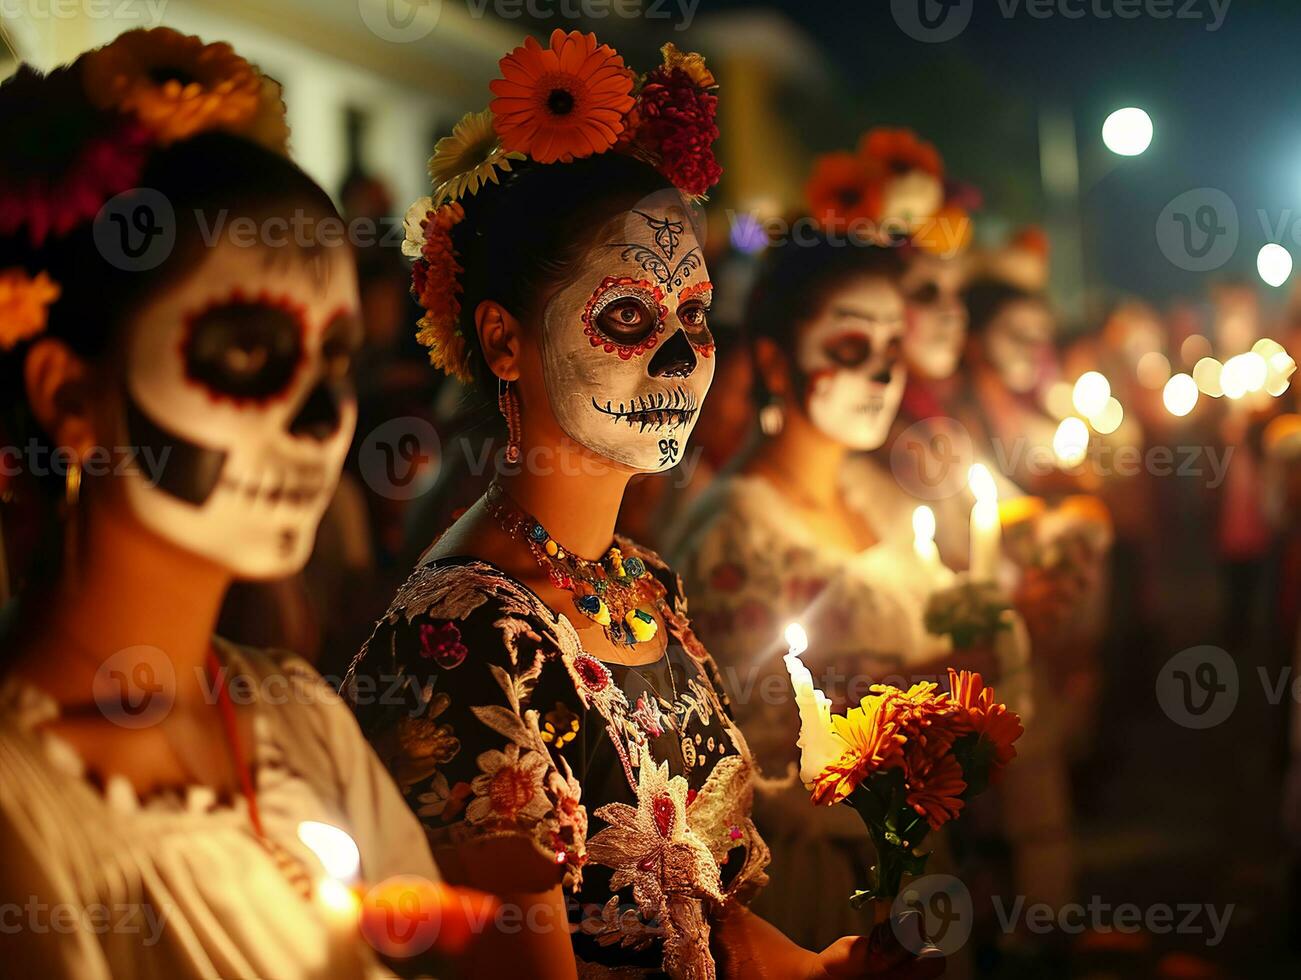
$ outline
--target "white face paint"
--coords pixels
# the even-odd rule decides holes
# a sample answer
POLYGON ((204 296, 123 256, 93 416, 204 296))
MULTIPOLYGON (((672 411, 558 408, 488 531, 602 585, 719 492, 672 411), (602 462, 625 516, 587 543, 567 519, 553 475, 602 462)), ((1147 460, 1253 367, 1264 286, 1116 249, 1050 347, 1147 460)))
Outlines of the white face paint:
POLYGON ((905 319, 904 299, 894 285, 882 278, 866 278, 850 283, 831 295, 817 319, 801 328, 797 344, 797 365, 806 380, 806 411, 811 421, 824 433, 854 450, 877 449, 884 441, 897 414, 907 375, 900 355, 905 319))
POLYGON ((1050 312, 1042 303, 1031 300, 1016 300, 1006 304, 986 327, 984 343, 986 355, 1008 388, 1017 394, 1025 394, 1035 390, 1043 379, 1047 362, 1051 358, 1054 327, 1050 312))
POLYGON ((714 343, 706 322, 713 291, 689 216, 676 193, 668 192, 610 222, 580 263, 578 275, 549 301, 544 312, 542 347, 545 386, 556 419, 567 436, 599 456, 641 472, 660 472, 680 462, 714 373, 714 343))
POLYGON ((941 380, 951 377, 958 368, 967 334, 967 312, 961 296, 966 274, 964 261, 960 258, 944 258, 922 253, 911 258, 900 284, 907 299, 908 326, 904 339, 904 353, 910 372, 924 379, 941 380))
POLYGON ((191 275, 141 311, 129 331, 126 368, 127 426, 133 445, 166 458, 155 486, 144 471, 126 476, 126 500, 140 521, 162 537, 248 578, 280 577, 299 570, 310 554, 319 522, 333 494, 356 423, 356 401, 348 375, 349 361, 360 338, 355 270, 341 249, 313 258, 289 249, 240 248, 226 242, 211 250, 191 275))

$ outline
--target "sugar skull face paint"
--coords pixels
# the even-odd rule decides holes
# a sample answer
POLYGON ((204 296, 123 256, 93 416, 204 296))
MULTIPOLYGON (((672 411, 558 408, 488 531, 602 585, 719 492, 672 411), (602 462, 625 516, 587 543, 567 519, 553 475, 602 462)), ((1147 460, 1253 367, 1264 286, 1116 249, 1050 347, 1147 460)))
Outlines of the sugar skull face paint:
POLYGON ((139 473, 127 476, 126 499, 139 520, 165 539, 219 563, 241 577, 258 578, 290 574, 303 566, 311 550, 319 522, 332 496, 356 423, 356 402, 349 376, 350 358, 360 339, 355 272, 343 253, 313 257, 224 244, 212 250, 190 276, 142 310, 129 331, 126 364, 126 425, 133 444, 167 456, 156 485, 139 473))
POLYGON ((913 256, 900 283, 907 301, 908 324, 903 343, 905 358, 910 372, 925 379, 940 380, 951 377, 958 367, 967 333, 967 313, 961 294, 965 279, 965 262, 960 258, 944 258, 923 253, 913 256))
POLYGON ((1032 300, 1018 300, 1006 304, 986 327, 984 345, 987 358, 1010 390, 1019 394, 1029 393, 1039 385, 1045 374, 1047 362, 1051 359, 1054 327, 1050 312, 1042 303, 1032 300))
POLYGON ((797 344, 797 364, 806 381, 805 401, 808 417, 822 432, 852 449, 869 450, 881 446, 898 411, 907 375, 900 354, 906 314, 902 297, 891 283, 881 278, 859 279, 831 294, 817 318, 801 329, 797 344))
POLYGON ((602 231, 579 265, 579 273, 549 301, 544 312, 542 346, 545 387, 556 419, 568 437, 599 456, 641 472, 663 471, 680 461, 714 373, 714 343, 707 324, 712 290, 691 219, 676 193, 665 193, 616 218, 602 231))

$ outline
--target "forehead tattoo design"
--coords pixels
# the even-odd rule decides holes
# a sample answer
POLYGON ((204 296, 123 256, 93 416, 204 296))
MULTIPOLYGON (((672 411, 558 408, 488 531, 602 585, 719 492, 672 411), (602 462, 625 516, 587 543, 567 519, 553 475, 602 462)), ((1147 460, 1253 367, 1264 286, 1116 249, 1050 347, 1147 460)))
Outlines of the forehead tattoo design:
POLYGON ((704 262, 698 242, 679 205, 659 209, 626 211, 615 236, 590 250, 580 275, 548 304, 543 332, 544 376, 557 419, 570 437, 600 455, 648 473, 665 469, 679 462, 713 374, 713 339, 706 324, 712 287, 704 277, 704 262), (581 285, 596 279, 596 288, 581 285))

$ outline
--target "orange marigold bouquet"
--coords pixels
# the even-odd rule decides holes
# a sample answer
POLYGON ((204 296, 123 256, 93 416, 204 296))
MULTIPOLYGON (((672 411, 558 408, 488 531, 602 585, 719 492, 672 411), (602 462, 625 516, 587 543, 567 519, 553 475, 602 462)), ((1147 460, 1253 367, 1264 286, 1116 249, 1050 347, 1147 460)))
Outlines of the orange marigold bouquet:
POLYGON ((869 888, 850 896, 855 907, 877 900, 892 902, 899 893, 904 875, 923 874, 929 854, 920 849, 927 835, 957 817, 967 801, 999 779, 1003 770, 1016 755, 1015 743, 1024 732, 1019 716, 999 702, 979 674, 949 669, 949 692, 940 691, 936 683, 922 682, 904 690, 888 685, 873 685, 868 696, 844 715, 831 715, 829 699, 813 685, 808 669, 799 660, 797 645, 792 643, 792 653, 786 658, 801 715, 801 777, 815 805, 850 804, 861 816, 878 852, 869 888))

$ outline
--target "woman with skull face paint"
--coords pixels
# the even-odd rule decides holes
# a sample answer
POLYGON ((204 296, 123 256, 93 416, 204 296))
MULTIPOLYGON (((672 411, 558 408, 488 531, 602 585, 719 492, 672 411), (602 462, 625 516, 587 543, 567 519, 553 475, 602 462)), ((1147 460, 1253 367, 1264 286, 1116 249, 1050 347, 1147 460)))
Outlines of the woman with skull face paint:
POLYGON ((359 719, 427 828, 447 877, 495 892, 524 910, 529 929, 496 929, 470 967, 477 975, 710 977, 768 972, 774 976, 912 975, 898 946, 845 938, 819 955, 800 949, 748 912, 744 903, 763 882, 768 850, 749 819, 753 760, 731 717, 714 663, 692 633, 678 580, 656 555, 613 533, 626 485, 633 474, 662 471, 680 460, 713 374, 713 349, 707 321, 710 287, 689 201, 716 181, 713 79, 701 58, 666 46, 662 65, 636 80, 613 50, 588 35, 555 31, 545 49, 532 39, 502 60, 491 110, 467 116, 435 150, 433 198, 417 203, 409 219, 414 289, 426 311, 420 329, 437 366, 490 387, 511 430, 507 463, 487 493, 429 549, 353 665, 345 695, 376 675, 406 676, 411 702, 396 706, 357 705, 359 719))
POLYGON ((746 317, 763 401, 760 418, 765 438, 737 463, 733 475, 716 479, 674 532, 681 567, 691 593, 698 629, 724 665, 746 689, 784 692, 738 705, 738 718, 770 783, 756 798, 755 821, 773 846, 772 879, 779 886, 759 897, 761 912, 800 941, 814 944, 857 927, 858 918, 843 897, 862 885, 855 877, 872 864, 871 850, 856 814, 837 808, 810 810, 807 793, 793 774, 799 723, 778 651, 784 626, 794 619, 805 625, 811 638, 809 661, 824 690, 841 705, 866 693, 866 684, 892 677, 938 651, 922 630, 922 610, 908 589, 891 580, 895 554, 841 491, 841 472, 851 452, 873 449, 884 441, 898 408, 905 380, 901 349, 905 321, 896 251, 828 238, 772 247, 752 295, 746 317))
POLYGON ((0 350, 10 431, 29 447, 17 492, 31 502, 48 491, 60 518, 47 560, 31 570, 4 634, 0 698, 0 833, 6 841, 0 893, 31 911, 9 942, 4 966, 19 976, 361 976, 382 968, 353 926, 334 924, 311 890, 326 870, 301 833, 310 820, 344 829, 358 846, 361 874, 375 882, 402 871, 437 880, 424 835, 339 700, 304 661, 235 647, 211 635, 231 578, 286 575, 302 565, 337 478, 356 418, 348 366, 358 332, 355 270, 340 237, 246 241, 212 231, 226 221, 263 229, 316 228, 338 217, 327 196, 282 153, 286 132, 277 87, 227 47, 162 30, 136 31, 45 76, 24 66, 0 90, 0 350), (127 229, 166 237, 160 251, 125 236, 127 229), (105 199, 138 187, 100 213, 105 199))

